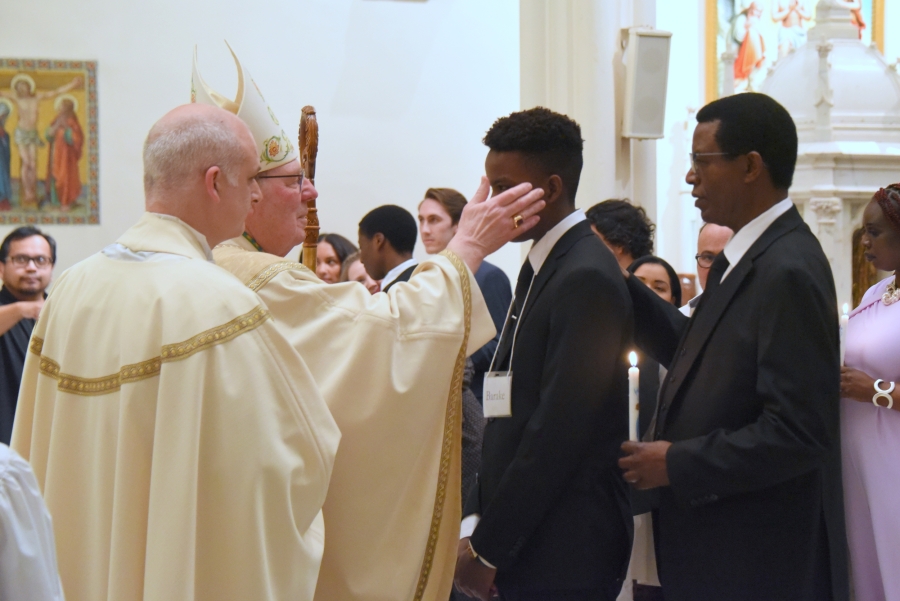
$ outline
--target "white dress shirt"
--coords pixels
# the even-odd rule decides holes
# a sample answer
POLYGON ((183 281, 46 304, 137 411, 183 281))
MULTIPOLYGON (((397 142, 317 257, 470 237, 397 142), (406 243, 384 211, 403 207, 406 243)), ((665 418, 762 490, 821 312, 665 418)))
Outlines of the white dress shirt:
POLYGON ((789 197, 777 203, 755 218, 734 234, 725 246, 723 251, 730 264, 723 274, 720 283, 724 280, 747 251, 772 224, 779 217, 788 211, 794 205, 789 197))
MULTIPOLYGON (((720 284, 752 245, 776 219, 789 210, 793 204, 789 197, 777 203, 748 223, 731 238, 723 249, 723 251, 730 264, 720 279, 720 284)), ((702 292, 678 310, 687 317, 691 317, 702 295, 702 292)))
POLYGON ((534 243, 528 254, 528 259, 536 275, 556 244, 566 232, 579 223, 587 219, 585 214, 581 209, 577 209, 562 220, 552 228, 540 239, 534 243))
POLYGON ((411 258, 390 270, 381 281, 381 289, 382 291, 393 282, 408 268, 416 266, 417 262, 415 259, 411 258))

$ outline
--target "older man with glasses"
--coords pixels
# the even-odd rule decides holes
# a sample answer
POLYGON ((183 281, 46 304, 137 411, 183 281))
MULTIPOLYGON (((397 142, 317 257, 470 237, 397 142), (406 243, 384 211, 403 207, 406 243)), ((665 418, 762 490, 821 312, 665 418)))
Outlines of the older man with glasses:
MULTIPOLYGON (((702 289, 706 288, 708 274, 714 260, 722 251, 733 235, 733 231, 726 226, 709 223, 705 223, 701 226, 698 236, 698 249, 695 258, 697 262, 697 273, 699 282, 702 289)), ((697 295, 683 306, 680 311, 689 317, 699 302, 701 295, 697 295)))
POLYGON ((8 445, 10 441, 23 367, 30 337, 44 302, 45 290, 49 284, 56 257, 56 244, 53 238, 34 227, 24 226, 14 230, 5 238, 0 246, 0 275, 3 285, 0 291, 0 371, 0 442, 8 445))

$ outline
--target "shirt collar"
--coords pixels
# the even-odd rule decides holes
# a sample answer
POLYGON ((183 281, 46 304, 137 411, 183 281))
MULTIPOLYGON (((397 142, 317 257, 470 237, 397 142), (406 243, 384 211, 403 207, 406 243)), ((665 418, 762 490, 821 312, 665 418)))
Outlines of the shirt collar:
POLYGON ((386 274, 381 283, 381 288, 382 290, 399 277, 399 275, 409 268, 417 265, 417 262, 413 257, 393 268, 386 274))
POLYGON ((208 261, 214 262, 213 256, 206 237, 201 233, 179 218, 172 215, 151 212, 150 214, 158 218, 178 223, 187 229, 196 239, 200 245, 208 261))
POLYGON ((528 259, 533 269, 536 275, 556 244, 566 232, 579 223, 586 220, 585 213, 580 209, 576 209, 552 228, 539 240, 534 243, 528 254, 528 259))
POLYGON ((722 279, 723 281, 749 249, 772 224, 776 220, 794 205, 789 197, 777 203, 748 223, 736 233, 732 237, 725 246, 723 251, 729 262, 729 266, 723 274, 722 279))

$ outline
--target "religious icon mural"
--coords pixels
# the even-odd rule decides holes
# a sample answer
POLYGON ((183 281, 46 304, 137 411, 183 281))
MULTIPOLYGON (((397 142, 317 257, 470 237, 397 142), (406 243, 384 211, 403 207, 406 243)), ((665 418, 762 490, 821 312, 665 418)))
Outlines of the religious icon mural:
POLYGON ((97 99, 96 84, 96 62, 18 59, 0 59, 0 224, 99 224, 97 99))
MULTIPOLYGON (((735 93, 759 90, 769 70, 777 60, 807 43, 808 32, 815 24, 817 0, 707 0, 708 17, 707 22, 707 95, 709 101, 731 91, 732 84, 735 93)), ((849 10, 849 20, 858 30, 859 39, 867 46, 874 41, 883 47, 883 28, 884 0, 832 0, 849 10)))

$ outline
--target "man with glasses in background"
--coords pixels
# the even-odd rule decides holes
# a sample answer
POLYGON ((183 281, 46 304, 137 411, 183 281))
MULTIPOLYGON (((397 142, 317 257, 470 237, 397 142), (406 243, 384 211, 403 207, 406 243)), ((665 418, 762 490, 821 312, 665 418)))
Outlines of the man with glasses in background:
POLYGON ((54 239, 33 226, 24 226, 15 229, 5 238, 0 246, 0 275, 3 285, 0 292, 0 374, 0 442, 7 445, 10 441, 23 367, 30 337, 44 302, 45 290, 49 284, 56 257, 56 244, 54 239))
MULTIPOLYGON (((711 223, 705 223, 701 226, 698 236, 698 249, 695 257, 697 264, 697 274, 701 289, 707 289, 707 276, 714 260, 723 250, 733 235, 733 231, 729 227, 711 223)), ((698 304, 702 295, 702 292, 689 301, 680 309, 682 313, 689 317, 698 304)))

